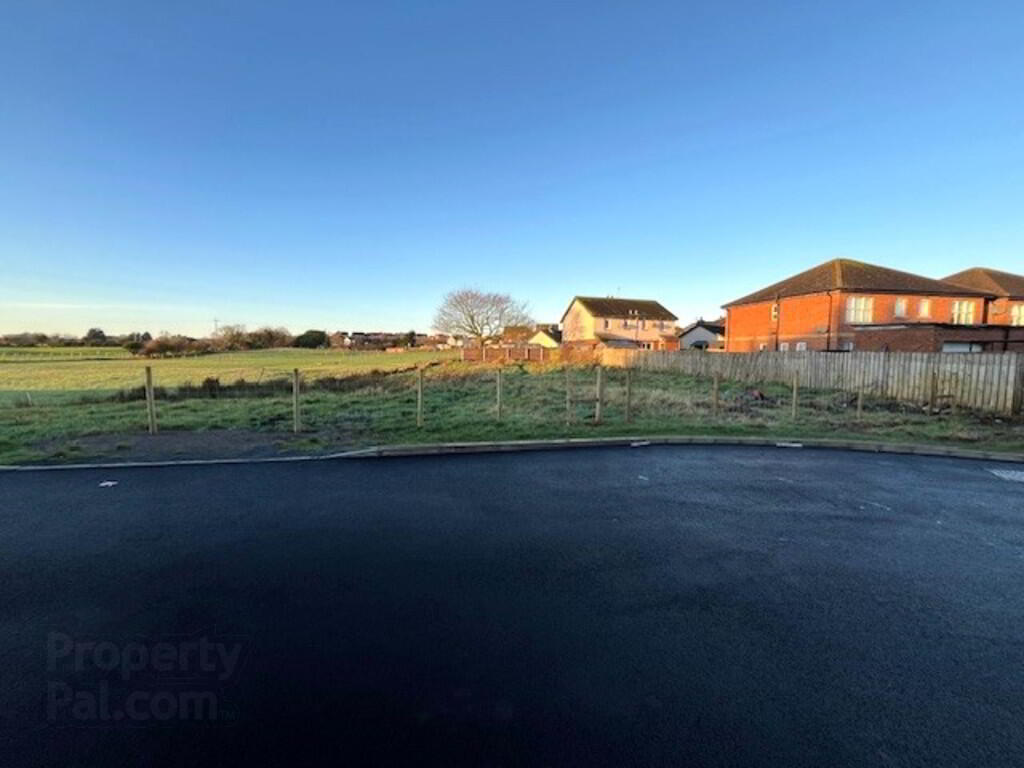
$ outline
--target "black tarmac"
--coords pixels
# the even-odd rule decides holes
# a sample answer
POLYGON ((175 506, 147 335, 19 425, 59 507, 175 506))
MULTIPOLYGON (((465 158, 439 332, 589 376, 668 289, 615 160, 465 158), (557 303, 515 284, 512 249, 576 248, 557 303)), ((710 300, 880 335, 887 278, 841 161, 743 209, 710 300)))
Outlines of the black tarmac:
POLYGON ((928 766, 1018 766, 1024 764, 1024 486, 988 471, 1013 467, 983 462, 803 449, 649 447, 470 456, 163 468, 0 473, 0 766, 480 765, 928 766))

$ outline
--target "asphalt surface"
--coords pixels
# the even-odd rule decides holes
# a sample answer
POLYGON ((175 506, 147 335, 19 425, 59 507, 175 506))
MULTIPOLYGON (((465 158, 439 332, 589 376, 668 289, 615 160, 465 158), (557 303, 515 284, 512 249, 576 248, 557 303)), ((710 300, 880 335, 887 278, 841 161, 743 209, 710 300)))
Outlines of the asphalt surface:
POLYGON ((1024 484, 998 479, 984 462, 826 451, 743 448, 645 447, 496 455, 205 467, 0 474, 0 765, 420 765, 1019 766, 1024 760, 1024 484), (199 692, 206 710, 195 710, 185 694, 199 692))

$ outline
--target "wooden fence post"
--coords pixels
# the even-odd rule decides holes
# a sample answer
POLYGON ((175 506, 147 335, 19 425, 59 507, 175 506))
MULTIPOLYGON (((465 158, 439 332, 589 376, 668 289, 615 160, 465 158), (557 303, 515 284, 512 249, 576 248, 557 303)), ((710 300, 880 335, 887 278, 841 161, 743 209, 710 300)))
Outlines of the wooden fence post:
POLYGON ((571 388, 570 367, 567 363, 565 366, 565 402, 566 412, 565 417, 567 426, 572 423, 572 401, 571 388))
POLYGON ((938 370, 933 366, 931 373, 929 395, 929 414, 934 414, 937 405, 938 389, 938 370))
POLYGON ((147 410, 148 432, 152 435, 157 434, 158 430, 157 420, 155 406, 155 397, 151 366, 145 366, 145 391, 147 410))
POLYGON ((720 408, 720 384, 721 374, 716 372, 713 377, 712 399, 713 403, 713 414, 718 415, 720 408))
POLYGON ((424 370, 421 365, 417 370, 417 405, 416 418, 417 428, 422 428, 424 423, 424 401, 423 397, 424 393, 424 370))
POLYGON ((632 420, 632 381, 631 368, 627 367, 626 370, 626 387, 625 420, 629 424, 632 420))
POLYGON ((502 368, 497 368, 496 391, 496 417, 499 422, 502 420, 502 368))
POLYGON ((799 390, 799 375, 794 373, 792 387, 792 393, 791 416, 794 421, 797 417, 799 390))
POLYGON ((602 419, 603 401, 603 368, 599 363, 596 369, 596 377, 595 388, 596 390, 594 420, 594 424, 600 424, 602 419))
POLYGON ((293 431, 298 434, 301 430, 300 409, 300 374, 298 369, 293 369, 292 386, 293 412, 293 431))

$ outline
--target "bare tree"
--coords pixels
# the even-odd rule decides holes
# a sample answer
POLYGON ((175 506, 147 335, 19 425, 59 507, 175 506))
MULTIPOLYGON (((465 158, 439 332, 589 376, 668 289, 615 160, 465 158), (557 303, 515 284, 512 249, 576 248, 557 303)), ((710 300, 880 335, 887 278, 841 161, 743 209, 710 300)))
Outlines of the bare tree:
POLYGON ((245 325, 221 325, 213 336, 213 342, 216 347, 223 350, 241 350, 247 348, 247 333, 245 325))
POLYGON ((480 342, 499 335, 504 327, 512 325, 530 325, 532 321, 526 304, 515 300, 507 294, 490 293, 467 288, 450 292, 445 297, 435 316, 433 327, 438 331, 454 335, 468 336, 480 342))

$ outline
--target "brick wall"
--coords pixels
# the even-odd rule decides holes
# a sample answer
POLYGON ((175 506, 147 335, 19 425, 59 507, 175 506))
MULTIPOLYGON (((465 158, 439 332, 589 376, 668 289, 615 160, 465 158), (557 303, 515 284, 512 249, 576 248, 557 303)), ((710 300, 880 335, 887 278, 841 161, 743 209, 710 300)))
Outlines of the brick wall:
POLYGON ((1012 309, 1014 305, 1019 305, 1024 306, 1024 301, 1014 299, 1000 298, 989 302, 987 322, 992 324, 1001 325, 1011 325, 1013 320, 1012 309))
POLYGON ((908 326, 900 328, 862 328, 855 332, 855 349, 863 351, 942 352, 944 342, 975 343, 982 344, 985 351, 1013 351, 1024 352, 1024 328, 994 327, 974 328, 970 327, 952 328, 932 325, 908 326))

